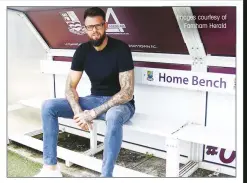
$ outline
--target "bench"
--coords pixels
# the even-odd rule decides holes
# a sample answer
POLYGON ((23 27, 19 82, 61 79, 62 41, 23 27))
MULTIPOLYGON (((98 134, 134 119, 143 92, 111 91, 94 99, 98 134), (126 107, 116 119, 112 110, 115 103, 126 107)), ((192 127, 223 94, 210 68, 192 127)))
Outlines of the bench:
MULTIPOLYGON (((123 130, 129 129, 153 135, 156 135, 167 138, 172 137, 172 134, 180 128, 180 126, 179 125, 175 126, 169 125, 162 120, 154 116, 148 115, 147 114, 135 113, 133 117, 123 126, 123 130), (157 124, 161 124, 160 125, 155 127, 149 122, 154 122, 155 120, 157 124)), ((97 137, 97 126, 100 125, 104 125, 105 121, 97 119, 93 121, 93 128, 92 132, 90 129, 90 132, 88 136, 86 135, 90 140, 90 149, 87 153, 87 155, 91 156, 103 150, 103 145, 97 145, 98 140, 97 137)), ((80 127, 78 127, 72 119, 60 118, 59 119, 59 129, 62 131, 66 131, 64 127, 68 127, 82 131, 83 131, 80 127)), ((22 100, 21 99, 20 104, 31 107, 35 108, 40 109, 43 101, 42 99, 35 98, 33 99, 26 100, 22 100)), ((67 166, 71 166, 73 163, 72 164, 69 160, 65 160, 67 166)), ((165 173, 167 177, 173 177, 174 172, 171 172, 171 176, 169 173, 165 173)), ((172 166, 171 170, 173 170, 174 164, 173 159, 171 164, 172 166)), ((168 163, 166 169, 169 169, 169 165, 168 163)), ((179 166, 179 162, 178 161, 177 167, 179 166)), ((165 139, 164 141, 164 146, 165 144, 165 139)), ((84 134, 88 132, 85 132, 84 134)))
MULTIPOLYGON (((164 145, 166 145, 166 177, 177 177, 181 176, 184 177, 188 176, 194 172, 195 170, 199 168, 199 162, 202 160, 197 156, 193 156, 189 157, 189 161, 181 168, 179 168, 179 146, 181 141, 186 141, 193 144, 196 144, 194 150, 198 150, 202 147, 196 145, 199 144, 211 145, 215 146, 235 150, 234 138, 229 138, 229 133, 231 137, 233 137, 230 132, 226 132, 221 130, 221 136, 217 136, 219 131, 205 126, 200 124, 196 124, 192 122, 184 121, 180 123, 174 123, 170 121, 168 122, 164 119, 152 114, 142 113, 138 111, 129 122, 124 125, 123 129, 129 129, 150 134, 159 136, 164 137, 164 145), (159 124, 159 126, 152 125, 152 120, 157 122, 154 124, 159 124), (231 139, 230 141, 225 139, 231 139)), ((61 62, 57 61, 55 62, 48 60, 41 60, 41 72, 46 74, 67 75, 70 66, 70 62, 61 62)), ((94 124, 93 129, 88 136, 90 139, 90 151, 87 155, 93 155, 102 150, 103 150, 103 146, 97 146, 97 126, 106 122, 99 120, 94 120, 94 124)), ((60 118, 59 121, 60 129, 63 129, 63 126, 69 126, 74 129, 81 130, 71 119, 60 118)), ((42 100, 40 99, 32 99, 28 100, 20 101, 21 104, 37 108, 40 108, 42 100)), ((88 77, 84 73, 82 80, 84 82, 89 83, 88 77)), ((72 162, 66 161, 66 165, 70 166, 72 162)), ((139 78, 135 78, 137 84, 139 78)))

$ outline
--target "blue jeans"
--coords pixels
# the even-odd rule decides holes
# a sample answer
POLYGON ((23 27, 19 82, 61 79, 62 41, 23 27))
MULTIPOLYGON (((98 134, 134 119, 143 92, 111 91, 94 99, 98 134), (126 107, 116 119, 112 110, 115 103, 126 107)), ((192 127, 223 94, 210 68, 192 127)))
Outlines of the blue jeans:
MULTIPOLYGON (((112 107, 107 112, 100 115, 97 119, 106 120, 106 129, 104 141, 103 161, 102 166, 101 177, 112 177, 114 166, 121 148, 123 132, 122 126, 133 116, 135 111, 135 107, 129 102, 128 103, 112 107)), ((59 128, 58 125, 58 117, 69 118, 73 118, 74 114, 66 98, 58 98, 56 99, 51 99, 47 100, 43 103, 41 113, 42 117, 43 133, 43 156, 44 164, 49 165, 57 165, 57 145, 59 128)), ((79 103, 83 111, 84 110, 89 110, 99 106, 107 101, 112 97, 108 96, 96 96, 90 95, 88 96, 79 98, 79 103)))

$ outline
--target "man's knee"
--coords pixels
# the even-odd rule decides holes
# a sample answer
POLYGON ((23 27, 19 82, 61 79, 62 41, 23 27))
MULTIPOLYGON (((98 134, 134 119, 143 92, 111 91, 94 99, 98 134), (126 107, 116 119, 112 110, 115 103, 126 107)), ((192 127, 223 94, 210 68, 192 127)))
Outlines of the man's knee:
POLYGON ((108 126, 112 126, 117 127, 122 126, 123 122, 122 113, 121 114, 121 109, 117 107, 113 107, 111 108, 107 111, 105 119, 106 119, 106 123, 108 126))
POLYGON ((49 113, 49 112, 53 112, 54 111, 56 107, 55 103, 53 99, 47 99, 49 100, 45 100, 42 104, 41 110, 42 114, 49 113))
POLYGON ((128 107, 129 106, 123 105, 118 105, 120 106, 115 106, 109 109, 106 114, 106 119, 107 123, 108 121, 112 122, 110 121, 116 121, 121 125, 122 125, 130 119, 131 113, 128 107))

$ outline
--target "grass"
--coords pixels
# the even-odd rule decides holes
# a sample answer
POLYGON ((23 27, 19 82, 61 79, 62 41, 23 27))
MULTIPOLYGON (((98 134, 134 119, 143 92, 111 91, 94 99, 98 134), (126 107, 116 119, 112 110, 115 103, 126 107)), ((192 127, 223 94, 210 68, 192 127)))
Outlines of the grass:
POLYGON ((10 151, 8 151, 8 171, 7 176, 10 177, 32 177, 37 173, 38 173, 40 169, 42 166, 41 164, 33 162, 17 154, 10 151))

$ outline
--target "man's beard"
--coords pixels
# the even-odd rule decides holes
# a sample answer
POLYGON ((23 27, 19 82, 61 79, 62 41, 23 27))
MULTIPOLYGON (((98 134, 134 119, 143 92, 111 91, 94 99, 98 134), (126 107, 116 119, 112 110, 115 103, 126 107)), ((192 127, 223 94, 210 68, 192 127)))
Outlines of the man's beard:
POLYGON ((92 45, 96 47, 100 46, 103 42, 106 36, 106 33, 105 33, 101 36, 103 37, 98 38, 100 39, 94 40, 90 38, 89 38, 92 45))

